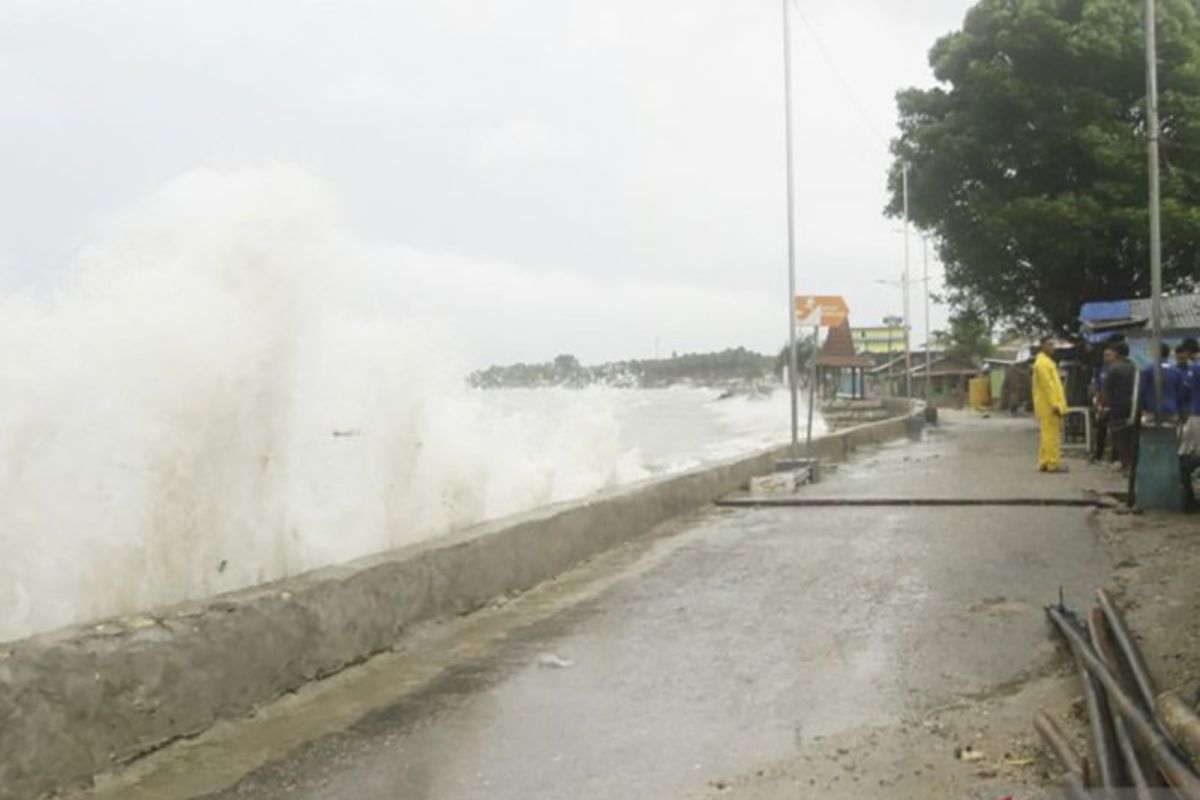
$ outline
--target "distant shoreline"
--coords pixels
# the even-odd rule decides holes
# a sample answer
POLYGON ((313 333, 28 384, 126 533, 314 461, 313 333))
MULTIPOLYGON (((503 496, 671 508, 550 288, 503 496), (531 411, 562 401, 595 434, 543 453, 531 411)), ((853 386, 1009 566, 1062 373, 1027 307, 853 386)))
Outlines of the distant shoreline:
POLYGON ((494 366, 469 374, 467 381, 472 387, 482 389, 581 387, 601 385, 623 388, 666 388, 683 384, 713 388, 743 387, 754 389, 774 382, 777 374, 778 359, 738 347, 719 352, 694 354, 673 354, 670 358, 613 362, 591 366, 582 365, 573 355, 560 355, 551 362, 494 366))

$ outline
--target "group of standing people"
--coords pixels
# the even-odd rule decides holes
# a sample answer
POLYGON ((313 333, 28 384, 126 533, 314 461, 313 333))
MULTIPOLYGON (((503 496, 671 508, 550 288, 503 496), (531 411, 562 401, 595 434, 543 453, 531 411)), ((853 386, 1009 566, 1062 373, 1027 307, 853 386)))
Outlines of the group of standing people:
MULTIPOLYGON (((1200 466, 1200 343, 1195 339, 1185 339, 1175 350, 1175 361, 1174 365, 1164 364, 1163 375, 1164 414, 1166 424, 1175 423, 1180 427, 1180 461, 1186 508, 1195 509, 1197 504, 1194 490, 1193 475, 1200 466), (1176 410, 1174 416, 1167 413, 1166 402, 1171 396, 1168 380, 1173 381, 1176 410)), ((1163 360, 1167 361, 1169 353, 1164 351, 1163 360)))
MULTIPOLYGON (((1131 359, 1129 344, 1121 339, 1106 343, 1094 399, 1097 421, 1094 461, 1102 459, 1110 442, 1114 459, 1126 475, 1135 467, 1138 431, 1144 423, 1179 427, 1181 477, 1188 507, 1196 507, 1191 476, 1200 468, 1200 344, 1194 339, 1188 339, 1173 350, 1164 345, 1160 354, 1162 398, 1156 391, 1153 365, 1139 369, 1131 359)), ((1053 357, 1055 346, 1053 337, 1045 337, 1040 342, 1032 373, 1032 390, 1035 412, 1041 427, 1038 467, 1043 473, 1066 473, 1061 454, 1063 423, 1068 407, 1058 365, 1053 357)))
POLYGON ((1181 478, 1188 507, 1195 507, 1192 476, 1200 466, 1200 344, 1194 339, 1186 339, 1173 350, 1165 344, 1159 352, 1162 396, 1158 397, 1152 365, 1138 371, 1129 357, 1129 347, 1125 341, 1113 341, 1106 345, 1095 400, 1098 421, 1095 460, 1102 460, 1105 450, 1105 431, 1110 435, 1114 456, 1126 474, 1134 467, 1138 430, 1141 425, 1175 426, 1179 429, 1181 478))

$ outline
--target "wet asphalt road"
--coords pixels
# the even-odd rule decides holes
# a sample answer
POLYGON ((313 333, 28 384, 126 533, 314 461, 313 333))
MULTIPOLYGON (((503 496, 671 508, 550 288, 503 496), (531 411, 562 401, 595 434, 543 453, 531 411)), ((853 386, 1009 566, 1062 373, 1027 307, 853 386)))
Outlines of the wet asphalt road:
MULTIPOLYGON (((1047 667, 1055 651, 1039 609, 1064 591, 1077 598, 1101 583, 1106 569, 1090 510, 1078 508, 895 508, 712 510, 609 565, 592 565, 591 591, 561 590, 552 610, 521 598, 504 608, 505 622, 486 642, 460 642, 421 685, 400 687, 353 726, 279 754, 229 788, 206 796, 223 800, 443 800, 571 798, 685 798, 702 793, 713 778, 793 755, 813 737, 895 720, 908 711, 931 709, 965 695, 987 695, 1047 667)), ((890 446, 832 474, 822 491, 846 493, 892 490, 946 492, 991 481, 986 494, 1077 496, 1078 484, 1036 474, 1028 462, 1037 445, 1028 422, 954 423, 923 444, 890 446)), ((234 739, 226 747, 254 748, 253 738, 234 739)), ((339 690, 354 697, 352 680, 339 690)), ((203 758, 188 769, 204 770, 203 758)))

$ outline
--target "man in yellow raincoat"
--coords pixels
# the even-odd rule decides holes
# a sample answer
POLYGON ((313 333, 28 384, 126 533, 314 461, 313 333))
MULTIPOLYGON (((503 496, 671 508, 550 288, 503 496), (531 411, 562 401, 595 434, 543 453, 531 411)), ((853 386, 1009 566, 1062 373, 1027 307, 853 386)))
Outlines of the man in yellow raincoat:
POLYGON ((1067 467, 1061 463, 1062 422, 1067 409, 1065 394, 1056 363, 1052 357, 1054 346, 1053 337, 1044 337, 1032 369, 1032 384, 1034 411, 1041 428, 1039 455, 1039 469, 1044 472, 1067 472, 1067 467))

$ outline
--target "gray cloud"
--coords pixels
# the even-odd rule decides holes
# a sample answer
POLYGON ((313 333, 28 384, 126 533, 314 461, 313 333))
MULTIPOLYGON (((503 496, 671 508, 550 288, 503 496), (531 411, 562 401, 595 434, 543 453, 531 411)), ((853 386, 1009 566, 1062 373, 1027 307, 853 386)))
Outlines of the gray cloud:
MULTIPOLYGON (((187 2, 183 0, 6 0, 0 8, 0 141, 8 157, 0 171, 0 276, 6 289, 55 286, 63 282, 73 254, 105 217, 169 178, 194 167, 239 167, 282 161, 308 167, 341 193, 355 224, 370 238, 603 288, 615 306, 645 283, 666 303, 663 286, 690 286, 705 297, 737 289, 720 329, 724 337, 746 329, 745 345, 770 347, 783 338, 761 323, 762 308, 783 290, 785 256, 779 3, 769 0, 474 0, 187 2)), ((882 219, 887 146, 865 125, 799 19, 795 28, 800 286, 805 290, 846 293, 859 322, 872 322, 899 308, 897 293, 874 282, 900 272, 901 249, 894 222, 882 219)), ((876 128, 889 134, 894 123, 893 93, 903 85, 930 81, 924 53, 936 38, 959 23, 969 0, 899 3, 880 0, 798 1, 876 128)), ((552 346, 608 357, 645 354, 658 323, 653 305, 633 304, 641 315, 628 337, 597 334, 596 326, 564 325, 552 346)), ((666 350, 714 345, 712 334, 681 318, 672 324, 666 350)), ((513 347, 513 356, 533 357, 540 348, 513 347)), ((919 271, 919 240, 911 251, 919 271)))

